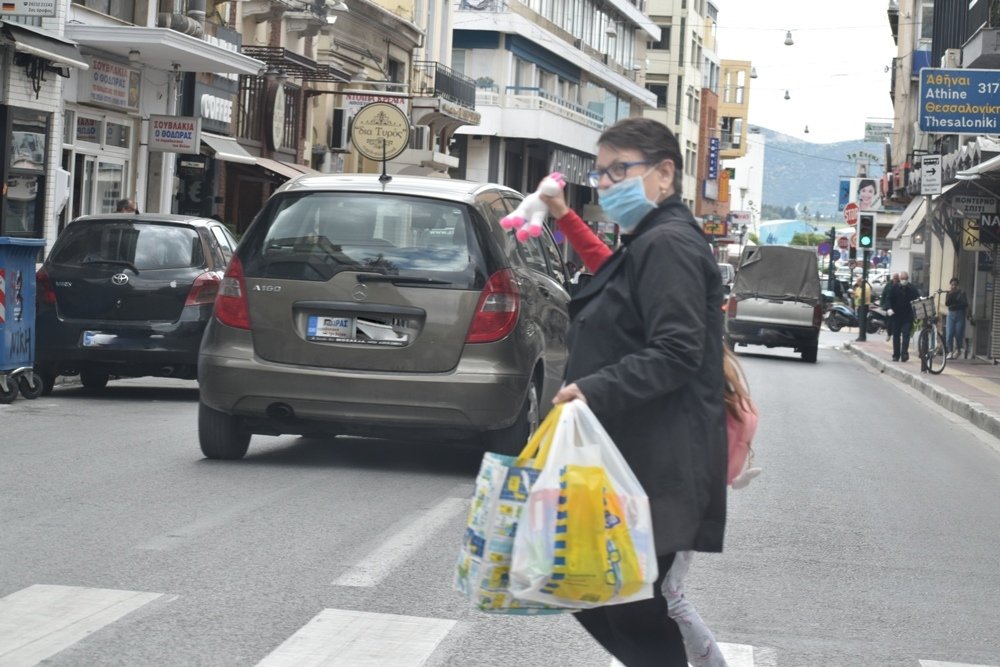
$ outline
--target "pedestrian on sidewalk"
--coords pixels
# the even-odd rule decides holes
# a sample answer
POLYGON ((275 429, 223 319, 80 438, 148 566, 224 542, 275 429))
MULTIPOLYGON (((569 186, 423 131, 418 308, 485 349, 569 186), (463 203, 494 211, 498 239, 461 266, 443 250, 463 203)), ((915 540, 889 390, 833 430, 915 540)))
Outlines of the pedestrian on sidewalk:
MULTIPOLYGON (((888 311, 889 307, 889 301, 893 289, 899 286, 899 273, 893 273, 890 279, 885 286, 880 296, 879 305, 882 310, 888 311)), ((891 318, 886 317, 886 340, 891 341, 893 328, 891 318)))
MULTIPOLYGON (((662 587, 679 551, 721 552, 726 512, 727 445, 722 333, 722 287, 716 262, 692 213, 682 202, 683 158, 677 138, 662 122, 635 116, 618 122, 600 134, 595 169, 589 175, 605 214, 619 225, 623 245, 597 266, 602 251, 585 234, 572 243, 594 276, 570 302, 569 356, 563 385, 553 401, 585 400, 611 436, 649 496, 659 575, 652 599, 580 611, 573 616, 605 648, 628 667, 688 667, 683 635, 670 613, 662 587), (590 246, 583 253, 577 242, 590 246)), ((543 199, 558 222, 571 214, 562 193, 543 199)), ((577 227, 578 215, 558 227, 577 227)))
POLYGON ((968 305, 967 295, 960 289, 958 278, 952 278, 950 282, 950 290, 946 293, 945 304, 948 310, 946 322, 945 349, 950 359, 958 359, 961 354, 965 333, 965 327, 968 305))
POLYGON ((892 360, 905 362, 909 360, 909 347, 914 319, 914 312, 911 302, 920 296, 919 291, 909 281, 908 271, 899 272, 899 285, 892 288, 887 305, 887 313, 890 318, 892 333, 893 351, 892 360))

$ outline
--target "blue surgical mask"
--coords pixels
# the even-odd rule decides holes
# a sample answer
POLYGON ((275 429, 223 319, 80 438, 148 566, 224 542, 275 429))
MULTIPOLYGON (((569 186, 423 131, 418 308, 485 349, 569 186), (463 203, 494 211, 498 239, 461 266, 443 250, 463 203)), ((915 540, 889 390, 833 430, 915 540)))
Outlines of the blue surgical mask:
POLYGON ((598 191, 599 202, 605 214, 612 220, 618 224, 621 232, 628 233, 633 231, 648 213, 656 208, 656 203, 650 201, 646 195, 644 185, 644 175, 625 179, 606 189, 598 191))

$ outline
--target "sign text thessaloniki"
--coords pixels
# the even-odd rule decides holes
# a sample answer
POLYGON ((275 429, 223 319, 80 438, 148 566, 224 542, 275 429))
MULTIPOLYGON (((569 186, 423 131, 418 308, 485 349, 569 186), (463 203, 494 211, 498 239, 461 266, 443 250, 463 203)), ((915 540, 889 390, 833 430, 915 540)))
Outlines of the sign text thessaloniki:
POLYGON ((980 133, 995 134, 1000 133, 1000 70, 922 68, 920 72, 919 101, 919 126, 921 131, 944 134, 959 133, 980 133))

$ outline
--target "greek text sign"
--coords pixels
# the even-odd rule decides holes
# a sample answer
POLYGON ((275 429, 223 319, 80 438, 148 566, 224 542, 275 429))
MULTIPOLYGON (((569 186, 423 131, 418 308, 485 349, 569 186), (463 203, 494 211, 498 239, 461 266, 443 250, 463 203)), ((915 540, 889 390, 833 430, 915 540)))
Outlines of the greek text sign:
POLYGON ((919 103, 919 127, 921 131, 946 134, 957 133, 972 133, 995 134, 1000 133, 1000 70, 924 68, 920 70, 919 103))
POLYGON ((138 110, 140 96, 141 74, 139 70, 132 69, 121 64, 92 57, 90 69, 79 76, 81 101, 124 110, 138 110))
POLYGON ((365 106, 355 114, 351 128, 351 139, 353 147, 363 156, 369 159, 380 161, 393 159, 406 149, 410 136, 409 118, 395 104, 377 102, 365 106))
POLYGON ((200 118, 150 115, 149 123, 148 150, 153 151, 188 153, 198 153, 200 149, 200 118))
POLYGON ((13 16, 19 16, 54 17, 56 14, 56 5, 55 0, 4 0, 0 9, 0 17, 13 16))

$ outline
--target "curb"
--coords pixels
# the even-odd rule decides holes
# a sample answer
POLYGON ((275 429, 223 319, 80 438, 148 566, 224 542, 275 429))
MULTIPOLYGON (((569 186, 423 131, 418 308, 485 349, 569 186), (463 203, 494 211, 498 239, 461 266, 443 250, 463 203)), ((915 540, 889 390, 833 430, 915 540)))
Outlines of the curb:
POLYGON ((897 365, 890 364, 873 354, 854 345, 850 342, 844 342, 844 348, 882 373, 911 386, 943 408, 967 420, 972 424, 995 437, 1000 439, 1000 416, 987 410, 981 404, 973 402, 961 396, 942 389, 916 374, 904 370, 897 365))

